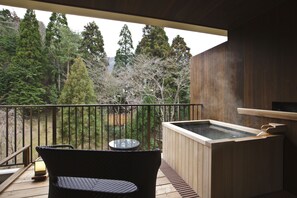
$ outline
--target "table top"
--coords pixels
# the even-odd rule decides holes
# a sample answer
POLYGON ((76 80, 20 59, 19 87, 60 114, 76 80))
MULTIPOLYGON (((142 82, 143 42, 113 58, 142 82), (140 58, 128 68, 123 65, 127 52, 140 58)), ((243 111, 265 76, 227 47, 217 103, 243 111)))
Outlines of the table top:
POLYGON ((110 148, 116 150, 130 150, 137 149, 139 147, 140 143, 138 140, 132 139, 115 139, 117 140, 110 141, 109 144, 110 148))

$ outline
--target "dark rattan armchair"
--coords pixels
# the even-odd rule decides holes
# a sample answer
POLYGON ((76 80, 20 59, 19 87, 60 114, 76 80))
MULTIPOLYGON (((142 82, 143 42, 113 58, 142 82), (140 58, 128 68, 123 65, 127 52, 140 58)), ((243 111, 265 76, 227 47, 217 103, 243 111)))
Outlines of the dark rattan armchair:
POLYGON ((84 197, 94 197, 115 198, 122 197, 145 198, 154 198, 155 196, 156 181, 157 173, 161 163, 161 153, 159 150, 151 151, 105 151, 83 150, 68 149, 64 148, 60 148, 48 146, 39 146, 35 148, 44 161, 47 167, 49 175, 49 198, 64 198, 69 197, 73 198, 84 197))

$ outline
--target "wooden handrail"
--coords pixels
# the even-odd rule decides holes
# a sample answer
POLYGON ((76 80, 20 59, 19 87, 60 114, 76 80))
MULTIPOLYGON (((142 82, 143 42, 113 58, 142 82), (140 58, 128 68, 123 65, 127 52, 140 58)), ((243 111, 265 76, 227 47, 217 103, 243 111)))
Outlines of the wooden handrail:
POLYGON ((0 165, 1 165, 7 162, 11 159, 18 155, 18 154, 23 153, 23 159, 24 167, 19 169, 18 171, 13 174, 0 185, 0 194, 17 178, 27 170, 31 165, 29 165, 30 163, 30 151, 31 145, 28 145, 17 151, 4 159, 0 161, 0 165))
POLYGON ((31 145, 27 145, 29 146, 26 146, 19 150, 15 152, 9 156, 0 161, 0 166, 7 162, 11 159, 18 155, 19 154, 23 152, 28 154, 24 154, 24 156, 22 157, 24 157, 23 161, 25 166, 29 164, 29 159, 25 159, 30 156, 29 155, 27 152, 29 152, 29 149, 31 145), (26 152, 23 151, 27 150, 26 151, 26 152))

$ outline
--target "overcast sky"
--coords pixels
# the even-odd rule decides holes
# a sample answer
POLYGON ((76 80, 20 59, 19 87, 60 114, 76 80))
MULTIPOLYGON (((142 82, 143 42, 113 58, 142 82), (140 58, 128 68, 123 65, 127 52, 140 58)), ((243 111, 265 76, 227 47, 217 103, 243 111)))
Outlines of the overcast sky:
MULTIPOLYGON (((74 15, 66 15, 68 21, 68 25, 72 31, 77 32, 82 32, 86 24, 93 21, 98 25, 104 40, 104 48, 106 52, 108 57, 114 57, 118 48, 119 47, 117 43, 119 39, 119 35, 122 28, 124 24, 127 24, 132 35, 133 44, 135 50, 138 43, 142 37, 142 28, 145 26, 142 24, 130 23, 96 18, 86 17, 74 15)), ((169 39, 169 44, 171 44, 173 38, 179 35, 184 38, 187 45, 191 50, 191 55, 196 55, 221 43, 226 41, 228 39, 223 36, 219 36, 208 34, 189 31, 179 30, 171 28, 165 28, 166 33, 169 39)), ((37 19, 43 22, 47 27, 51 13, 52 12, 39 11, 35 11, 37 19)), ((4 9, 8 9, 11 11, 15 11, 20 18, 22 18, 27 10, 22 8, 11 7, 0 5, 0 10, 4 9)))

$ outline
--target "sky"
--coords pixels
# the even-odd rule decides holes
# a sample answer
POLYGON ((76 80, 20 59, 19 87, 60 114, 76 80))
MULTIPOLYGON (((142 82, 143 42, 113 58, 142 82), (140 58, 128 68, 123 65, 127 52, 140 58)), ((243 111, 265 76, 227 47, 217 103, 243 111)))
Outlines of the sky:
MULTIPOLYGON (((119 35, 122 28, 124 24, 127 24, 131 33, 133 42, 134 50, 138 44, 142 37, 142 31, 144 24, 131 23, 112 20, 101 19, 67 14, 68 25, 72 31, 79 33, 84 30, 84 26, 93 21, 98 25, 104 40, 104 48, 106 53, 108 57, 114 57, 119 46, 117 43, 119 39, 119 35)), ((196 55, 211 48, 220 44, 227 41, 227 37, 189 31, 180 30, 171 28, 165 28, 166 34, 169 40, 169 44, 171 45, 173 38, 179 35, 184 38, 187 45, 191 50, 191 55, 196 55)), ((48 23, 52 12, 50 12, 36 10, 35 13, 38 20, 43 22, 46 27, 48 23)), ((4 9, 8 9, 11 11, 15 11, 20 18, 23 18, 26 11, 26 9, 6 6, 0 5, 0 10, 4 9)))

